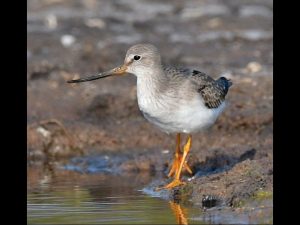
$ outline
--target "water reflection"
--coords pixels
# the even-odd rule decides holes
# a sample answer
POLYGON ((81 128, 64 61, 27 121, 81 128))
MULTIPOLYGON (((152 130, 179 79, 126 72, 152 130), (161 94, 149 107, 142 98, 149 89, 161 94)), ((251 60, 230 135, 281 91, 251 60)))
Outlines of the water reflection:
POLYGON ((177 224, 182 225, 186 225, 188 224, 187 215, 187 209, 182 206, 179 204, 172 201, 169 201, 170 207, 174 214, 176 219, 177 224))
POLYGON ((252 207, 248 210, 233 210, 225 207, 220 210, 210 210, 204 211, 198 206, 194 206, 178 202, 164 200, 161 193, 146 193, 141 191, 151 183, 157 181, 157 177, 153 177, 149 173, 129 174, 116 175, 101 173, 91 174, 87 174, 64 170, 59 170, 52 164, 45 167, 41 165, 33 167, 28 167, 28 171, 27 216, 29 224, 140 224, 214 224, 264 223, 272 221, 272 207, 258 208, 262 205, 268 206, 272 204, 256 203, 254 211, 252 207))
POLYGON ((140 191, 146 185, 150 183, 153 178, 148 174, 137 174, 122 176, 102 174, 81 174, 73 171, 55 170, 51 167, 51 172, 43 170, 42 167, 36 168, 32 167, 28 168, 28 196, 27 205, 28 223, 33 224, 43 224, 47 223, 56 224, 76 223, 85 224, 126 224, 188 224, 188 219, 187 215, 198 215, 200 211, 192 207, 186 208, 174 202, 169 202, 159 198, 149 196, 140 191))

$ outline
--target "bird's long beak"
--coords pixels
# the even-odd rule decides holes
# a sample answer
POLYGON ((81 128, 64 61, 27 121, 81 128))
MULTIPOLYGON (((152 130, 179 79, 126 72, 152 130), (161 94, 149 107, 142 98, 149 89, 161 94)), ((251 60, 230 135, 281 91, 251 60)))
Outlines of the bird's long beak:
POLYGON ((126 73, 127 69, 127 65, 125 64, 121 66, 120 66, 108 71, 104 72, 101 73, 96 75, 90 76, 84 78, 72 80, 67 81, 67 83, 76 83, 90 81, 115 75, 122 75, 126 73))

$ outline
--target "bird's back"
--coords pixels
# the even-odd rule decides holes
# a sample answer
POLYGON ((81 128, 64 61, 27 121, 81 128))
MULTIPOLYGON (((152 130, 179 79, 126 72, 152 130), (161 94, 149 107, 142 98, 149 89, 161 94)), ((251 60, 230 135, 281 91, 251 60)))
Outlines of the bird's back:
POLYGON ((202 72, 185 68, 163 67, 165 74, 173 84, 175 82, 179 84, 184 84, 188 81, 190 88, 196 89, 203 99, 205 104, 209 108, 216 108, 220 106, 224 100, 232 83, 231 81, 224 77, 220 77, 219 79, 215 80, 211 77, 202 72))

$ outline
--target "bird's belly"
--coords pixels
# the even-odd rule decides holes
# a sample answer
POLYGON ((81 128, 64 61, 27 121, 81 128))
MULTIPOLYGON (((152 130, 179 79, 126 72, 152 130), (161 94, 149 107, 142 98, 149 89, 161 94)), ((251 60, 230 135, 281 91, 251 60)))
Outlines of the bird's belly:
POLYGON ((212 109, 207 108, 201 100, 197 99, 198 100, 191 101, 187 104, 183 104, 171 110, 167 107, 163 107, 159 109, 151 108, 152 107, 142 108, 140 107, 143 114, 146 119, 150 122, 157 126, 164 131, 168 133, 193 133, 201 131, 206 129, 212 126, 218 117, 224 109, 225 103, 223 102, 218 108, 212 109))

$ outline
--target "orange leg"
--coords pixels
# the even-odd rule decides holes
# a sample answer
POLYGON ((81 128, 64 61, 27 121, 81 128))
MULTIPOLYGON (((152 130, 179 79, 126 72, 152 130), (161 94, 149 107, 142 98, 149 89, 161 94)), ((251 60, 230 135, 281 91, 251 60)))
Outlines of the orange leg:
POLYGON ((191 134, 190 136, 189 134, 187 141, 187 142, 184 147, 182 158, 180 165, 177 171, 176 172, 175 177, 173 181, 167 185, 161 188, 158 188, 158 190, 161 189, 170 189, 175 187, 181 185, 185 184, 185 182, 180 181, 180 177, 183 167, 184 164, 186 160, 186 158, 191 148, 192 140, 191 134))
MULTIPOLYGON (((176 138, 176 148, 175 155, 172 166, 168 174, 168 177, 175 176, 180 166, 180 164, 182 160, 182 154, 180 150, 180 133, 177 133, 176 138)), ((187 170, 190 174, 192 174, 192 170, 191 169, 188 165, 186 161, 184 161, 183 168, 187 170)))

